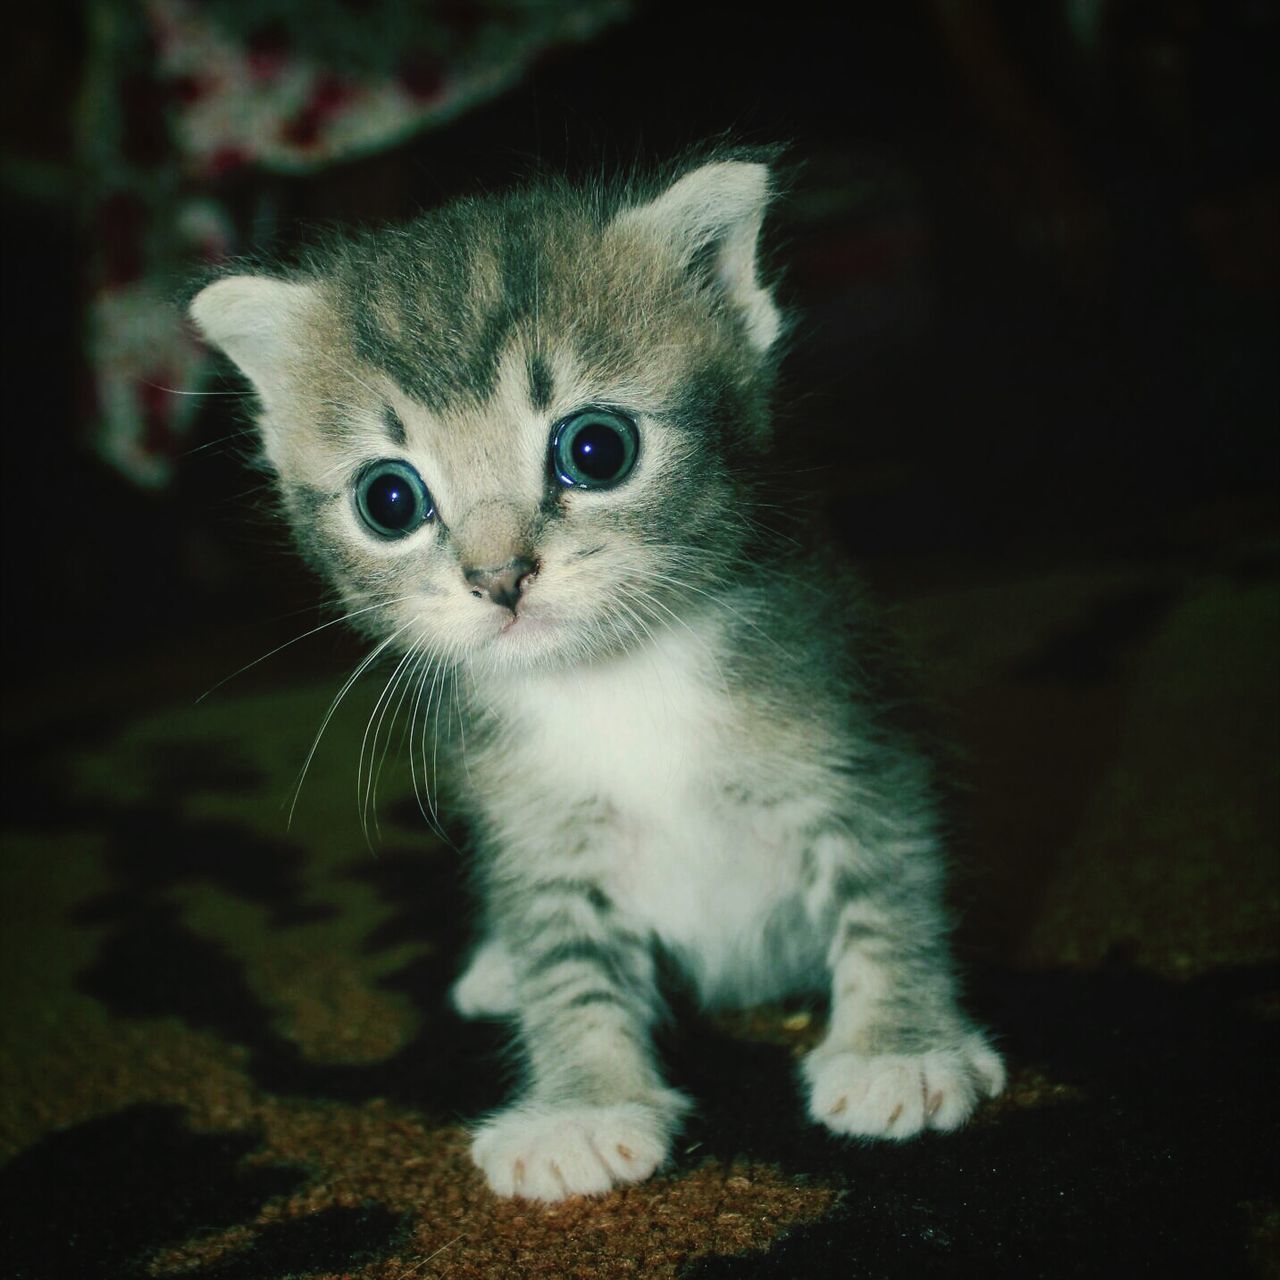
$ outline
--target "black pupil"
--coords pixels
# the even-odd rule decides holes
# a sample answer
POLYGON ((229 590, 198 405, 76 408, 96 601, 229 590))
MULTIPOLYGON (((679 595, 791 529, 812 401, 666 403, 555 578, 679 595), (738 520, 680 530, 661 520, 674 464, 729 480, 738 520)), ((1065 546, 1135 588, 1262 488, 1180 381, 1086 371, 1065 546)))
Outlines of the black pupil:
POLYGON ((583 426, 574 434, 570 447, 573 463, 579 472, 591 480, 606 481, 616 476, 625 464, 627 447, 618 431, 604 423, 592 422, 583 426))
POLYGON ((370 516, 376 523, 384 528, 397 531, 405 530, 413 524, 418 514, 418 496, 414 486, 406 479, 392 471, 375 476, 368 484, 365 495, 366 507, 370 516))

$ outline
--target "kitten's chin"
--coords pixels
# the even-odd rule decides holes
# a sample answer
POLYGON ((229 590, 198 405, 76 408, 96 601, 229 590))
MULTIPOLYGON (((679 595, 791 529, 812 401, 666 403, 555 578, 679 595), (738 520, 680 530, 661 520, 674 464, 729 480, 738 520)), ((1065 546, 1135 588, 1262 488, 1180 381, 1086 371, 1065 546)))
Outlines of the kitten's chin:
POLYGON ((583 622, 533 613, 521 613, 518 617, 506 619, 477 642, 468 659, 473 669, 502 673, 563 670, 617 656, 632 646, 623 635, 612 636, 583 622))
POLYGON ((544 618, 528 614, 522 614, 504 621, 479 648, 476 657, 485 663, 507 668, 528 668, 545 664, 556 659, 563 645, 564 639, 561 628, 544 618))

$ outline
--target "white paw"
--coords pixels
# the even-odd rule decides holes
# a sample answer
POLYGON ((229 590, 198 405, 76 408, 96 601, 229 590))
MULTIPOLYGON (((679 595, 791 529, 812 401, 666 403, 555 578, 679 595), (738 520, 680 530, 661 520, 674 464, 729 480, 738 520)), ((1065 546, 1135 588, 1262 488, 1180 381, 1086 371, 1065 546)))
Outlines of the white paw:
POLYGON ((841 1135, 898 1140, 910 1138, 927 1128, 946 1131, 958 1128, 969 1116, 982 1096, 995 1096, 1004 1088, 1005 1074, 1000 1058, 977 1036, 971 1037, 961 1049, 938 1050, 916 1055, 866 1055, 850 1051, 819 1050, 806 1059, 803 1070, 809 1084, 809 1117, 841 1135))
POLYGON ((478 1129, 470 1152, 495 1194, 556 1202, 570 1196, 600 1194, 618 1185, 640 1182, 650 1176, 666 1157, 675 1122, 665 1111, 646 1103, 632 1102, 609 1105, 523 1103, 500 1113, 478 1129))
POLYGON ((463 974, 451 989, 451 1000, 458 1013, 465 1018, 500 1017, 509 1015, 517 1011, 515 970, 509 953, 500 942, 490 941, 483 944, 475 953, 463 974))

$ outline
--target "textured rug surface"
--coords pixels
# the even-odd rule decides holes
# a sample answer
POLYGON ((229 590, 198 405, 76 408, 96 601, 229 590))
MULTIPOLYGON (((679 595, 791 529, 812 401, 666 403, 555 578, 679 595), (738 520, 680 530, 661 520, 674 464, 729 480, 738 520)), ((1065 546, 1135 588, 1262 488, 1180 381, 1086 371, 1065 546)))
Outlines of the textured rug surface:
POLYGON ((895 619, 960 745, 956 893, 972 1005, 994 1030, 1011 1064, 1011 1088, 961 1133, 898 1146, 845 1145, 804 1123, 793 1062, 821 1029, 820 1009, 768 1008, 711 1021, 683 1014, 665 1046, 672 1075, 699 1103, 668 1169, 638 1188, 549 1208, 492 1198, 467 1159, 466 1121, 500 1102, 507 1087, 500 1028, 461 1023, 444 1003, 468 922, 458 855, 427 830, 402 761, 388 756, 365 839, 354 763, 380 680, 371 680, 340 707, 312 761, 289 824, 295 782, 343 669, 301 676, 281 657, 195 704, 192 698, 226 671, 236 644, 200 646, 144 670, 110 665, 81 687, 21 689, 10 699, 3 899, 7 997, 0 1119, 8 1276, 278 1278, 913 1276, 932 1275, 1277 1274, 1276 1045, 1280 1011, 1275 753, 1278 592, 1274 562, 1239 553, 1177 564, 902 574, 895 619))

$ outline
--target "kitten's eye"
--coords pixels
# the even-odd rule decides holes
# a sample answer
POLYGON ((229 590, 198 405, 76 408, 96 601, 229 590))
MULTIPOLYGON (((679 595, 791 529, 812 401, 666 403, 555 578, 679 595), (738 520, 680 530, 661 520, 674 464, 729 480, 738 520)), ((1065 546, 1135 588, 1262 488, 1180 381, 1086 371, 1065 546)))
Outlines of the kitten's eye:
POLYGON ((400 460, 381 460, 368 465, 358 474, 355 485, 355 502, 361 518, 370 529, 381 537, 391 539, 405 536, 414 531, 434 515, 432 501, 424 483, 412 466, 400 460))
POLYGON ((620 483, 633 468, 638 452, 638 434, 633 423, 619 413, 602 409, 590 409, 573 415, 559 423, 553 432, 551 444, 551 460, 557 477, 561 485, 593 489, 606 488, 620 483))

